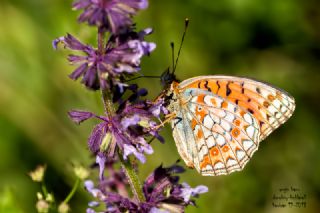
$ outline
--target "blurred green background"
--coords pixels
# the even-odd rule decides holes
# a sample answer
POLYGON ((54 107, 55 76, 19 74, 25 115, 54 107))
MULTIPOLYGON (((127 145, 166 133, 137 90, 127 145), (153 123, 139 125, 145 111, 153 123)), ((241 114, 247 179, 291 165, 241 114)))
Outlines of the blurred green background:
MULTIPOLYGON (((320 133, 319 129, 320 87, 320 2, 316 0, 299 1, 295 0, 165 0, 160 1, 150 0, 149 10, 141 11, 136 18, 138 28, 153 27, 155 33, 147 38, 157 44, 157 49, 150 57, 144 59, 142 73, 148 75, 160 75, 164 69, 170 65, 171 57, 169 45, 171 41, 179 43, 182 34, 185 16, 190 18, 190 25, 176 74, 182 80, 193 76, 218 74, 247 76, 266 81, 284 89, 295 97, 297 105, 296 111, 292 118, 260 144, 260 148, 242 172, 237 172, 227 176, 211 177, 203 177, 193 170, 189 170, 182 177, 182 181, 187 181, 192 187, 203 183, 209 187, 209 193, 202 195, 197 202, 199 208, 189 207, 186 212, 320 212, 320 133), (274 195, 279 195, 279 189, 287 187, 299 188, 302 195, 306 195, 307 208, 275 208, 272 204, 274 195)), ((68 119, 66 112, 71 109, 87 109, 98 113, 102 112, 99 95, 87 91, 77 82, 70 81, 67 75, 75 68, 69 66, 65 58, 69 51, 53 51, 51 44, 53 39, 69 32, 86 42, 95 42, 95 30, 83 24, 77 24, 76 19, 79 13, 71 10, 71 0, 0 0, 0 7, 0 212, 35 212, 36 192, 40 190, 39 186, 31 181, 26 173, 40 164, 47 163, 48 169, 46 179, 50 191, 54 191, 57 200, 61 201, 70 189, 75 179, 72 170, 71 162, 78 162, 86 166, 90 165, 94 160, 87 150, 86 141, 94 121, 77 126, 68 119)), ((142 179, 161 163, 168 166, 179 158, 169 127, 163 133, 166 139, 166 144, 154 143, 155 154, 148 156, 147 164, 141 165, 140 174, 142 179)), ((84 212, 87 205, 88 197, 82 188, 71 202, 72 212, 84 212)), ((158 80, 138 80, 139 85, 150 88, 150 98, 154 97, 162 90, 158 80)))

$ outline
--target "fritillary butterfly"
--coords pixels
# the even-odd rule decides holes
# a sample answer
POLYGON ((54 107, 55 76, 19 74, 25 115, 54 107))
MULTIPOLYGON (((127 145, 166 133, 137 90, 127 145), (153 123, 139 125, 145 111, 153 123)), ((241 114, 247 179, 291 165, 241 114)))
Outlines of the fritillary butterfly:
POLYGON ((260 142, 264 139, 273 131, 289 119, 295 108, 294 98, 284 91, 268 84, 247 78, 228 76, 199 76, 184 81, 180 83, 173 81, 167 95, 170 99, 168 110, 176 117, 171 122, 173 130, 173 135, 179 154, 188 166, 196 169, 200 174, 212 176, 226 174, 242 170, 253 154, 258 148, 260 142))

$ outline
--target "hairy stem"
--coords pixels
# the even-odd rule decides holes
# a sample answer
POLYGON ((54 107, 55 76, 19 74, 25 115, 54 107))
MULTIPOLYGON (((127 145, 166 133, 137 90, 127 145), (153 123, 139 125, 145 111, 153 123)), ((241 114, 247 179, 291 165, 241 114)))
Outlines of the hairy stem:
POLYGON ((140 202, 144 202, 145 200, 144 194, 143 194, 142 190, 142 186, 140 182, 139 178, 136 173, 132 165, 130 158, 127 159, 129 160, 124 160, 121 153, 119 151, 119 156, 121 163, 122 167, 125 171, 126 176, 128 177, 129 183, 131 187, 132 192, 137 200, 140 202))
POLYGON ((101 54, 103 54, 104 46, 104 40, 105 32, 102 28, 98 28, 98 52, 101 54))
MULTIPOLYGON (((140 181, 134 169, 130 160, 131 159, 125 160, 123 159, 122 154, 119 149, 118 154, 119 158, 121 162, 121 165, 125 171, 126 176, 130 185, 130 187, 135 198, 140 202, 146 201, 145 200, 145 199, 140 182, 140 181)), ((112 98, 110 93, 108 90, 102 89, 101 88, 102 98, 103 104, 108 117, 110 118, 115 114, 115 110, 112 102, 112 98)), ((98 29, 98 51, 103 54, 104 48, 104 39, 105 33, 102 29, 98 29)))

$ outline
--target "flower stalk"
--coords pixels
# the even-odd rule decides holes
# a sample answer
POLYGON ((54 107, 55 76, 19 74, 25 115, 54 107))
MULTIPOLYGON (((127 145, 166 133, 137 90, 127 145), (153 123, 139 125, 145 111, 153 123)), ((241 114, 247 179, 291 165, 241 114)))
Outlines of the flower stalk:
MULTIPOLYGON (((146 201, 145 200, 145 198, 143 194, 141 184, 138 176, 134 170, 132 163, 130 159, 124 160, 122 156, 122 154, 118 149, 118 156, 120 160, 122 168, 126 171, 125 172, 126 176, 130 185, 131 190, 135 198, 140 202, 146 201)), ((101 88, 101 92, 102 96, 103 104, 108 117, 110 118, 114 115, 115 111, 112 101, 112 98, 110 94, 106 89, 101 88)), ((103 55, 104 47, 104 38, 105 32, 100 26, 98 29, 98 52, 103 55)), ((114 141, 116 140, 111 140, 114 141)))
POLYGON ((135 198, 138 202, 145 202, 145 197, 142 191, 142 186, 138 176, 134 169, 133 165, 130 158, 129 158, 126 160, 124 160, 120 152, 119 155, 119 156, 122 168, 125 170, 125 173, 131 188, 131 190, 135 198))
POLYGON ((100 26, 98 29, 98 52, 101 54, 103 54, 104 46, 104 40, 105 32, 100 26))
POLYGON ((75 183, 74 184, 72 189, 68 195, 64 200, 64 201, 62 202, 67 204, 71 199, 74 195, 79 186, 81 181, 80 178, 77 178, 75 183))
POLYGON ((42 180, 41 184, 41 188, 44 196, 47 197, 48 193, 44 182, 42 180))

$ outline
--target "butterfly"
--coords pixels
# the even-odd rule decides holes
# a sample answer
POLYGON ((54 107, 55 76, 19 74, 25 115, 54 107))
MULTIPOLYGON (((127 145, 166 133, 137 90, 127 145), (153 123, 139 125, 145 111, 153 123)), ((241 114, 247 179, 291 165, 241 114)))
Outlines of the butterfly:
POLYGON ((269 84, 248 78, 240 77, 212 75, 210 76, 199 76, 185 80, 180 83, 172 79, 168 80, 171 83, 166 92, 166 96, 168 100, 168 104, 167 108, 172 116, 171 123, 173 130, 173 135, 179 154, 188 167, 195 168, 201 175, 208 176, 214 176, 228 174, 233 172, 242 170, 258 148, 260 142, 265 139, 268 135, 289 119, 293 113, 295 108, 295 103, 294 98, 284 91, 269 84))

